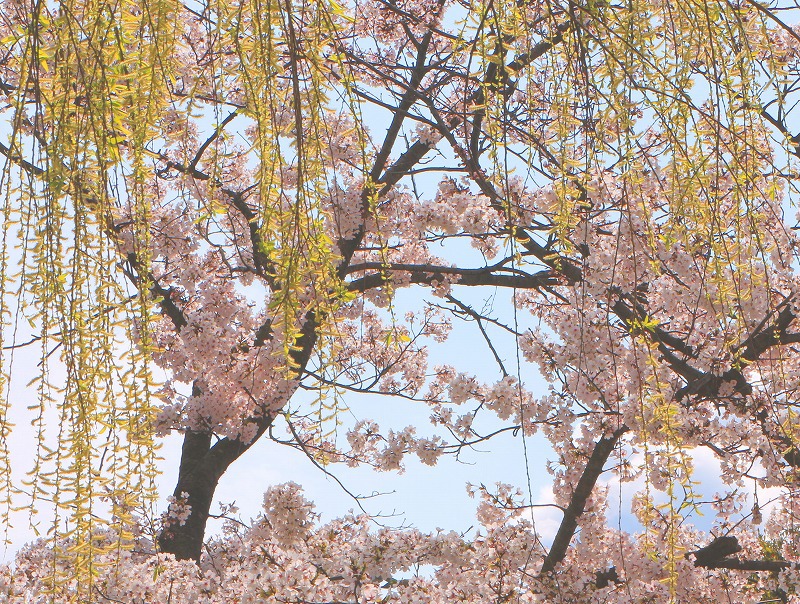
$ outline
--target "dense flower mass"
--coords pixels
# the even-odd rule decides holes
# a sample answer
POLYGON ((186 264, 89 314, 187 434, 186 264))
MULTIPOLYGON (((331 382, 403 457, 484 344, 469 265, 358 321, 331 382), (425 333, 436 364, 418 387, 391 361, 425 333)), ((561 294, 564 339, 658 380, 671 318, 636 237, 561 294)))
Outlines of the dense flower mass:
MULTIPOLYGON (((326 524, 317 524, 312 504, 304 499, 296 484, 273 486, 265 495, 264 514, 249 528, 230 520, 222 537, 210 540, 199 563, 175 560, 173 555, 155 553, 152 542, 140 536, 131 547, 100 559, 93 589, 102 601, 123 603, 160 602, 175 604, 318 602, 433 604, 500 602, 624 603, 669 601, 670 592, 662 577, 667 543, 640 535, 626 536, 598 521, 584 524, 581 541, 569 556, 558 578, 540 576, 545 550, 532 536, 534 529, 528 516, 519 506, 519 495, 507 485, 498 485, 496 492, 482 491, 478 517, 481 525, 467 537, 450 531, 427 534, 414 530, 379 529, 368 516, 348 516, 326 524), (605 565, 592 572, 585 562, 605 565)), ((53 569, 67 563, 66 542, 55 549, 43 541, 31 544, 18 555, 14 568, 0 568, 0 597, 7 604, 32 604, 69 601, 73 586, 68 583, 49 592, 53 569)), ((682 558, 677 564, 684 578, 675 594, 680 602, 717 603, 722 595, 731 601, 757 601, 759 596, 780 589, 789 594, 800 580, 797 570, 788 569, 759 580, 741 573, 722 577, 712 573, 695 573, 692 560, 682 558)), ((679 543, 690 548, 699 535, 682 529, 679 543)), ((756 541, 741 544, 747 554, 759 555, 762 546, 756 541)), ((602 496, 590 504, 591 512, 603 507, 602 496)), ((116 536, 108 534, 101 538, 114 541, 116 536)), ((769 529, 764 538, 776 534, 769 529)))
MULTIPOLYGON (((29 545, 0 576, 0 598, 10 602, 620 602, 787 602, 800 599, 800 422, 800 266, 793 204, 798 203, 800 38, 789 6, 718 1, 526 2, 445 0, 120 2, 0 0, 0 142, 2 209, 0 317, 27 318, 41 347, 35 471, 26 486, 37 504, 54 501, 59 521, 52 540, 29 545), (251 527, 229 523, 221 537, 205 535, 220 478, 262 437, 289 444, 334 475, 337 464, 403 472, 409 455, 430 466, 501 434, 548 439, 550 450, 537 469, 550 474, 556 529, 545 537, 539 507, 507 485, 477 487, 479 528, 465 535, 381 529, 360 515, 321 524, 297 484, 271 488, 264 497, 264 513, 251 527), (175 490, 160 522, 133 517, 153 481, 156 438, 176 432, 184 439, 175 490), (363 395, 424 411, 431 421, 394 424, 391 418, 342 413, 348 401, 363 395), (483 370, 476 373, 440 352, 466 332, 483 370), (695 463, 705 455, 721 468, 710 495, 702 488, 695 463), (58 349, 67 385, 52 385, 48 371, 58 349), (98 520, 95 498, 103 497, 115 520, 98 520), (60 420, 57 443, 43 427, 51 414, 60 420), (23 248, 19 271, 11 270, 7 250, 23 248)), ((15 328, 0 333, 0 387, 19 344, 15 328)), ((0 461, 5 460, 11 396, 0 405, 0 461)), ((0 470, 0 493, 15 491, 0 470)))

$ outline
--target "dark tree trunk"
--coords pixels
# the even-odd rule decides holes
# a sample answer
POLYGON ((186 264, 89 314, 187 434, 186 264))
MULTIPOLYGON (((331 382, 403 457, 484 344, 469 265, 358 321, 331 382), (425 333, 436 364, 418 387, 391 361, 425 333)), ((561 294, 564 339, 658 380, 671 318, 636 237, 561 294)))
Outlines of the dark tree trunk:
MULTIPOLYGON (((199 561, 204 541, 206 526, 217 485, 228 467, 246 452, 271 427, 276 416, 272 415, 255 419, 258 429, 251 441, 247 443, 226 437, 212 445, 212 434, 207 432, 185 431, 177 484, 173 496, 186 502, 191 508, 191 512, 183 525, 174 523, 164 528, 158 538, 160 552, 173 554, 178 559, 199 561)), ((297 375, 301 375, 310 358, 317 339, 318 322, 314 313, 309 312, 297 343, 291 354, 296 367, 297 375)))
POLYGON ((166 527, 157 538, 160 552, 171 553, 181 560, 192 559, 199 562, 204 541, 206 526, 217 485, 228 467, 250 448, 272 424, 274 416, 261 421, 256 437, 250 443, 224 438, 211 447, 211 435, 207 433, 187 431, 184 437, 178 480, 173 496, 183 500, 191 506, 191 512, 183 525, 174 523, 166 527))
POLYGON ((162 552, 174 554, 178 559, 190 559, 199 560, 201 553, 210 508, 219 478, 214 479, 204 468, 201 461, 210 452, 211 434, 187 431, 184 437, 178 480, 173 495, 178 500, 186 494, 186 501, 191 507, 191 512, 184 525, 173 524, 163 530, 158 539, 159 548, 162 552))

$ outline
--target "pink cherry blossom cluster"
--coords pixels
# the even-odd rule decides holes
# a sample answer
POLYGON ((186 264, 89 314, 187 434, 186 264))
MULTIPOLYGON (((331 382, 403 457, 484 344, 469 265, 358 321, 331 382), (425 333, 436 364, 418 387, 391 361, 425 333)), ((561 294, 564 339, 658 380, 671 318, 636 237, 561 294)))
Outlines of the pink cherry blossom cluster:
POLYGON ((178 498, 171 496, 167 497, 168 509, 163 515, 161 520, 163 525, 168 528, 174 524, 181 526, 185 525, 186 521, 191 513, 191 505, 187 504, 188 493, 183 492, 178 498))
MULTIPOLYGON (((147 541, 99 562, 96 594, 116 602, 667 602, 756 601, 774 588, 792 599, 800 581, 797 396, 800 391, 800 277, 796 268, 800 242, 783 215, 793 195, 796 160, 777 168, 795 140, 784 126, 742 128, 757 117, 751 86, 718 103, 717 61, 691 56, 679 94, 656 94, 619 66, 629 53, 609 53, 610 6, 517 2, 495 20, 459 3, 431 0, 367 0, 325 13, 337 27, 326 33, 304 31, 321 4, 304 4, 286 16, 300 38, 275 44, 269 92, 298 103, 278 102, 242 77, 250 59, 220 44, 214 15, 179 10, 171 102, 146 150, 154 159, 148 239, 134 234, 136 211, 124 197, 108 213, 124 277, 155 303, 156 316, 136 333, 149 333, 153 362, 169 376, 157 394, 164 400, 154 426, 159 436, 178 431, 198 451, 215 479, 259 436, 288 428, 288 442, 328 462, 402 472, 406 454, 428 464, 499 433, 545 436, 555 511, 575 523, 555 574, 540 572, 550 561, 545 530, 511 487, 480 490, 479 531, 468 536, 372 529, 368 518, 351 516, 322 525, 296 484, 272 488, 264 497, 264 515, 246 530, 229 523, 223 536, 210 540, 199 566, 158 554, 147 541), (329 437, 298 390, 378 394, 423 407, 430 425, 394 426, 372 418, 341 419, 336 401, 322 400, 346 437, 329 437), (735 531, 743 559, 786 563, 780 574, 705 568, 691 554, 715 536, 735 531), (609 519, 609 487, 600 481, 581 494, 599 443, 613 443, 597 471, 637 490, 629 503, 635 527, 621 530, 623 511, 609 519), (452 330, 467 325, 493 370, 477 375, 436 356, 452 330), (711 450, 721 472, 710 504, 698 497, 692 451, 711 450), (744 489, 782 488, 764 526, 744 489), (711 534, 693 528, 687 508, 711 515, 711 534), (670 117, 691 122, 692 133, 676 143, 670 117), (492 344, 497 333, 513 348, 514 363, 492 344), (314 154, 302 164, 300 148, 314 141, 314 154), (316 96, 303 86, 324 81, 316 96)), ((36 543, 0 574, 0 591, 8 602, 69 600, 69 583, 48 596, 48 569, 68 565, 70 542, 53 549, 36 543)), ((777 85, 798 70, 797 31, 788 26, 769 34, 770 48, 748 49, 775 68, 777 85)), ((179 487, 161 523, 176 533, 201 516, 200 497, 179 487)), ((0 40, 25 30, 27 7, 14 0, 1 0, 0 40)), ((240 34, 252 42, 253 8, 235 2, 240 34)), ((738 8, 745 31, 759 36, 755 8, 738 8)), ((3 94, 21 82, 0 57, 3 94)), ((663 49, 685 56, 679 39, 663 39, 663 49)), ((647 9, 659 16, 671 3, 654 2, 647 9)), ((33 134, 33 120, 18 119, 24 134, 33 134)))
MULTIPOLYGON (((271 487, 264 497, 264 513, 250 528, 231 521, 227 535, 210 541, 200 563, 176 561, 172 556, 155 553, 147 539, 139 537, 130 550, 116 550, 100 559, 93 587, 98 601, 131 604, 143 602, 196 603, 315 602, 332 601, 371 604, 377 601, 397 604, 504 601, 630 604, 634 602, 668 601, 669 593, 664 578, 663 560, 667 544, 656 534, 624 535, 604 522, 607 490, 599 489, 588 504, 588 514, 580 538, 557 578, 539 574, 547 548, 533 537, 535 528, 527 513, 521 492, 500 483, 495 490, 472 488, 472 493, 481 496, 476 515, 481 525, 468 539, 453 532, 422 533, 415 530, 377 529, 367 516, 347 516, 322 525, 295 483, 271 487)), ((70 602, 73 584, 49 585, 52 571, 69 563, 68 542, 54 550, 41 541, 22 549, 12 566, 0 567, 0 597, 9 604, 70 602)), ((714 604, 722 593, 730 602, 750 602, 772 588, 792 593, 798 583, 798 571, 789 568, 777 576, 756 577, 694 572, 692 558, 679 556, 677 569, 682 578, 677 591, 678 600, 714 604)), ((680 528, 677 546, 683 551, 696 549, 699 533, 680 528)), ((739 540, 745 555, 761 550, 757 539, 739 540)), ((114 534, 98 535, 98 543, 115 540, 114 534)), ((787 602, 798 601, 790 595, 787 602)))

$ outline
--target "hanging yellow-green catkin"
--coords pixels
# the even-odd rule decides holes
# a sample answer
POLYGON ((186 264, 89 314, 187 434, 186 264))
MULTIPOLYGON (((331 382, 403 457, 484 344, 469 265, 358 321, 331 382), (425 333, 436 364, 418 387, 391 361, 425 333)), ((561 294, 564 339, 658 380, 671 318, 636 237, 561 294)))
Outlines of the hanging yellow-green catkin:
MULTIPOLYGON (((157 135, 157 122, 167 104, 176 35, 175 1, 159 0, 144 3, 112 0, 64 0, 57 3, 37 3, 27 23, 14 32, 13 46, 18 49, 20 79, 14 98, 15 119, 2 172, 3 214, 0 313, 6 323, 12 310, 27 319, 39 338, 41 375, 35 380, 39 400, 31 406, 37 437, 36 454, 26 487, 32 510, 38 502, 52 501, 56 510, 50 536, 67 545, 54 550, 53 584, 70 583, 75 602, 90 602, 96 597, 91 587, 99 556, 130 543, 131 510, 148 506, 154 496, 156 448, 151 429, 153 380, 148 361, 151 298, 124 291, 120 270, 120 245, 114 228, 115 210, 124 204, 132 207, 134 258, 129 258, 146 280, 149 263, 149 195, 145 187, 151 172, 145 145, 157 135), (56 416, 57 431, 45 435, 46 417, 56 416), (67 378, 50 374, 57 359, 67 378), (18 270, 13 269, 14 246, 21 250, 18 270), (141 346, 132 346, 134 325, 141 346), (12 305, 11 291, 19 295, 12 305)), ((4 405, 0 410, 0 463, 7 465, 9 353, 0 358, 4 405)), ((9 481, 2 487, 6 501, 13 490, 9 481)))

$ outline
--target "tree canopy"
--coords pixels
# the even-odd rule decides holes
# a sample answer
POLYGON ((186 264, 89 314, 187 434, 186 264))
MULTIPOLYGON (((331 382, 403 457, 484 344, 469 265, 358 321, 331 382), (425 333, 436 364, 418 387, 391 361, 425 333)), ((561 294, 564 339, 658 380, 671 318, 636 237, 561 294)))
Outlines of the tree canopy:
POLYGON ((795 8, 752 0, 535 2, 495 0, 246 1, 0 0, 0 190, 2 194, 0 380, 0 483, 7 510, 21 498, 57 510, 50 541, 28 547, 0 577, 8 601, 417 602, 646 602, 791 601, 800 582, 798 391, 800 372, 797 242, 791 213, 797 194, 800 127, 794 111, 800 79, 795 8), (550 441, 553 493, 563 516, 552 543, 541 540, 530 503, 508 486, 482 493, 476 537, 371 529, 365 516, 320 525, 296 485, 273 486, 265 496, 264 515, 254 526, 209 538, 206 527, 219 479, 254 443, 284 425, 294 445, 334 473, 337 462, 397 471, 410 453, 426 464, 492 438, 485 424, 526 438, 541 432, 550 441), (38 435, 33 465, 23 487, 11 480, 7 442, 14 421, 13 358, 20 346, 42 350, 33 411, 38 435), (339 406, 362 391, 427 405, 431 425, 381 427, 377 416, 339 425, 339 406), (446 339, 455 319, 468 319, 497 375, 494 380, 428 361, 428 352, 446 339), (150 519, 158 439, 178 431, 184 440, 169 511, 155 527, 150 519), (608 491, 599 481, 603 473, 638 486, 629 507, 639 529, 625 530, 607 517, 608 491), (710 449, 720 464, 724 491, 701 501, 694 471, 694 451, 710 449), (302 389, 319 392, 314 405, 291 405, 302 389), (689 521, 698 510, 714 517, 709 531, 689 521), (395 297, 405 287, 419 293, 413 309, 395 297), (757 493, 781 490, 762 514, 757 493), (434 565, 430 575, 402 576, 419 563, 434 565), (549 388, 531 388, 538 367, 549 388), (474 304, 475 291, 498 306, 474 304), (63 365, 64 382, 50 371, 63 365))

